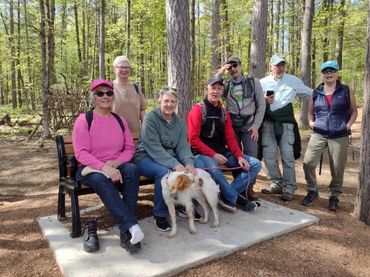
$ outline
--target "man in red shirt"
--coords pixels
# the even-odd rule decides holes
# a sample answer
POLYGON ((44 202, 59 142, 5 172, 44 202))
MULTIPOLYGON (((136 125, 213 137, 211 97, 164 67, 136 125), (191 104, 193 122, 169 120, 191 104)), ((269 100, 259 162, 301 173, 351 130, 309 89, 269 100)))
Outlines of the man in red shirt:
POLYGON ((261 168, 260 161, 257 159, 243 154, 236 140, 229 113, 222 107, 221 99, 223 92, 223 80, 218 76, 213 76, 208 80, 206 90, 206 98, 201 102, 196 104, 192 109, 188 115, 188 137, 193 153, 196 157, 195 167, 206 168, 212 177, 219 186, 221 191, 219 205, 229 212, 236 212, 236 206, 247 212, 253 211, 257 207, 256 203, 250 201, 240 193, 247 190, 246 189, 249 184, 254 182, 261 168), (228 182, 219 166, 236 167, 241 167, 235 172, 233 182, 228 182))

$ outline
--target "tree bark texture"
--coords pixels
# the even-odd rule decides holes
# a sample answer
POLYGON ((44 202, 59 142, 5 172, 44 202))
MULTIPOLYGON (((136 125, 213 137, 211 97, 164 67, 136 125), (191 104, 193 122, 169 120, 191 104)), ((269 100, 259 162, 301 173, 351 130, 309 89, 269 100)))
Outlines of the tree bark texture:
POLYGON ((42 101, 43 123, 43 137, 46 138, 50 137, 49 122, 50 124, 50 113, 48 104, 49 100, 49 78, 47 64, 47 45, 46 26, 45 22, 46 20, 45 9, 43 0, 39 0, 40 18, 40 34, 41 56, 41 65, 42 87, 42 101))
POLYGON ((54 32, 55 10, 55 1, 53 0, 46 0, 47 6, 46 4, 47 10, 47 43, 48 51, 47 49, 48 56, 47 61, 49 80, 49 88, 56 82, 55 71, 54 63, 55 51, 55 39, 54 32))
POLYGON ((100 3, 99 22, 99 71, 99 78, 105 79, 105 0, 101 0, 100 3))
POLYGON ((220 14, 219 10, 220 2, 219 0, 213 0, 213 9, 212 18, 211 39, 211 71, 214 72, 219 68, 220 64, 220 42, 219 38, 220 28, 220 14))
POLYGON ((250 65, 250 71, 251 75, 257 78, 261 78, 265 76, 265 72, 266 64, 265 65, 266 57, 267 29, 268 5, 268 0, 255 0, 253 8, 253 24, 251 44, 250 65))
POLYGON ((337 35, 338 37, 337 38, 335 52, 336 59, 340 69, 342 69, 342 62, 343 42, 344 33, 345 19, 346 14, 345 9, 345 0, 341 0, 340 6, 339 19, 340 21, 337 35))
POLYGON ((9 39, 11 58, 10 56, 11 62, 11 87, 12 105, 12 109, 16 109, 18 105, 17 97, 16 76, 16 66, 15 55, 14 34, 14 4, 13 0, 9 0, 9 13, 10 21, 9 25, 10 35, 9 39))
POLYGON ((224 49, 224 55, 225 56, 221 57, 222 61, 227 60, 225 59, 231 55, 232 55, 232 50, 230 38, 230 25, 228 13, 228 5, 226 0, 221 0, 222 14, 222 20, 221 20, 223 27, 223 32, 222 32, 224 35, 223 41, 224 49))
POLYGON ((76 41, 77 50, 78 58, 79 63, 82 63, 82 61, 81 46, 80 41, 79 28, 78 11, 78 5, 76 0, 74 3, 74 11, 75 23, 76 41))
POLYGON ((359 188, 357 193, 357 197, 355 205, 354 213, 357 218, 368 225, 370 225, 370 0, 368 3, 367 35, 366 52, 365 71, 364 90, 364 100, 362 121, 361 144, 360 162, 359 183, 359 188))
MULTIPOLYGON (((306 86, 312 87, 311 80, 311 59, 312 31, 312 27, 314 12, 314 0, 306 0, 305 2, 303 18, 303 24, 301 34, 301 73, 302 79, 306 86)), ((308 98, 302 98, 301 105, 300 121, 301 127, 308 127, 308 98)))
POLYGON ((131 0, 127 0, 127 14, 126 29, 127 34, 126 49, 126 55, 129 59, 130 57, 130 48, 131 30, 131 0))
POLYGON ((186 120, 186 116, 192 105, 191 78, 191 66, 190 62, 191 54, 190 28, 189 7, 189 1, 166 0, 166 16, 167 36, 168 58, 168 85, 177 88, 178 96, 178 112, 181 117, 186 120))

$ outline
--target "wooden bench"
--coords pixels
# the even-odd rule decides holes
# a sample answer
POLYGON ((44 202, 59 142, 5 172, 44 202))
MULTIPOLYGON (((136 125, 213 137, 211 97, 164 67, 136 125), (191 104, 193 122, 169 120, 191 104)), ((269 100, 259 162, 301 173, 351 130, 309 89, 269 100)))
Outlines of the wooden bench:
MULTIPOLYGON (((80 184, 76 182, 75 175, 77 168, 77 161, 74 155, 74 151, 72 142, 72 138, 70 135, 64 136, 58 135, 56 138, 56 142, 58 158, 59 172, 59 181, 58 204, 57 212, 58 220, 62 221, 66 219, 65 204, 65 195, 68 194, 71 200, 72 226, 72 231, 70 235, 72 238, 81 236, 81 226, 80 211, 78 197, 82 195, 92 194, 95 193, 91 187, 87 184, 80 184)), ((154 182, 147 177, 141 176, 140 179, 140 185, 152 184, 154 182)), ((139 135, 134 133, 133 133, 133 137, 136 145, 139 135)), ((121 191, 122 186, 117 185, 117 189, 121 191)))

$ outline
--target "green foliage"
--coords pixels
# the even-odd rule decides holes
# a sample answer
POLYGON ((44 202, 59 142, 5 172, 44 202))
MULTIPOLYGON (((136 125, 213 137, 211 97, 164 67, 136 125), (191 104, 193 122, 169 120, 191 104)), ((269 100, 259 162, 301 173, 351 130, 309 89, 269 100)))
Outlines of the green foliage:
MULTIPOLYGON (((71 91, 75 92, 88 88, 91 80, 98 77, 97 5, 100 1, 78 0, 78 22, 74 18, 74 0, 57 0, 55 20, 55 63, 56 83, 52 84, 52 95, 62 92, 67 95, 71 91), (79 63, 76 39, 76 22, 78 26, 82 61, 79 63), (66 3, 65 18, 63 18, 63 3, 66 3)), ((131 80, 141 85, 149 104, 149 109, 157 105, 156 94, 161 87, 167 84, 167 42, 165 0, 142 1, 131 1, 131 16, 130 59, 133 70, 131 80)), ((40 106, 41 76, 40 72, 41 62, 39 31, 39 1, 27 1, 28 22, 25 22, 23 2, 21 0, 20 34, 18 38, 16 24, 14 42, 20 42, 20 66, 24 88, 22 92, 24 108, 15 110, 12 119, 20 116, 30 110, 31 104, 30 92, 34 91, 37 110, 40 106), (26 39, 26 26, 28 26, 28 43, 26 39), (31 62, 28 67, 28 56, 31 62)), ((342 80, 354 88, 357 97, 361 102, 364 71, 367 6, 367 1, 346 1, 344 23, 343 67, 341 71, 342 80)), ((253 0, 228 0, 226 11, 220 3, 221 30, 218 38, 222 41, 220 48, 220 64, 227 58, 226 46, 230 46, 232 53, 241 56, 246 71, 248 67, 253 4, 253 0), (229 30, 222 20, 227 12, 229 30)), ((302 25, 302 1, 285 1, 285 7, 279 14, 281 23, 277 26, 274 18, 272 31, 268 28, 267 62, 277 43, 279 51, 287 56, 290 73, 300 76, 300 32, 302 25), (281 37, 277 42, 277 31, 281 37), (282 44, 281 38, 283 33, 285 38, 282 44)), ((195 53, 194 94, 197 101, 203 98, 204 85, 211 72, 210 66, 211 56, 211 29, 213 6, 213 0, 196 0, 195 5, 196 12, 195 31, 195 53)), ((334 1, 330 9, 323 4, 330 1, 318 0, 316 3, 313 30, 313 37, 316 43, 315 52, 315 86, 320 82, 318 68, 323 60, 324 53, 328 52, 328 59, 335 59, 335 46, 338 35, 338 29, 342 18, 339 7, 339 1, 334 1)), ((105 67, 108 79, 113 79, 112 62, 117 55, 126 55, 127 33, 127 1, 123 0, 106 1, 105 67)), ((14 57, 10 57, 9 38, 6 34, 4 23, 0 20, 0 79, 2 90, 7 92, 10 99, 11 75, 11 62, 14 57)), ((1 7, 7 29, 9 30, 9 21, 8 6, 6 2, 1 7)), ((277 1, 268 1, 274 5, 269 7, 269 18, 273 7, 275 19, 277 13, 277 1)), ((12 112, 10 107, 0 105, 0 112, 12 112)), ((55 109, 55 102, 49 106, 55 109)), ((76 111, 71 109, 68 113, 72 114, 76 111)), ((15 11, 15 22, 18 15, 15 11)))

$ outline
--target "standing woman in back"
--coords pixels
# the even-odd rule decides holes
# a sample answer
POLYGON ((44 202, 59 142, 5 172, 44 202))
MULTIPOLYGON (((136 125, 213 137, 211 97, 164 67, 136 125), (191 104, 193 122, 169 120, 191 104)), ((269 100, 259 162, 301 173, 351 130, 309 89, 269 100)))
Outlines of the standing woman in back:
POLYGON ((303 165, 308 191, 307 196, 302 200, 302 205, 309 206, 318 196, 318 191, 315 170, 320 160, 321 155, 324 149, 328 146, 330 169, 332 178, 329 187, 331 194, 329 201, 328 209, 334 211, 338 210, 339 196, 342 192, 343 179, 347 156, 347 151, 349 143, 349 135, 351 135, 351 127, 357 117, 357 108, 354 94, 347 85, 342 84, 338 79, 339 71, 339 65, 334 61, 327 61, 320 66, 322 83, 315 89, 309 100, 309 112, 308 114, 309 124, 313 131, 310 138, 305 155, 303 165))
POLYGON ((114 72, 116 78, 113 82, 114 91, 115 97, 114 99, 112 111, 120 115, 125 118, 128 124, 130 131, 133 133, 140 134, 140 127, 143 120, 145 114, 146 104, 141 90, 138 85, 130 82, 129 78, 132 72, 132 68, 128 59, 124 56, 117 56, 113 62, 114 72))

